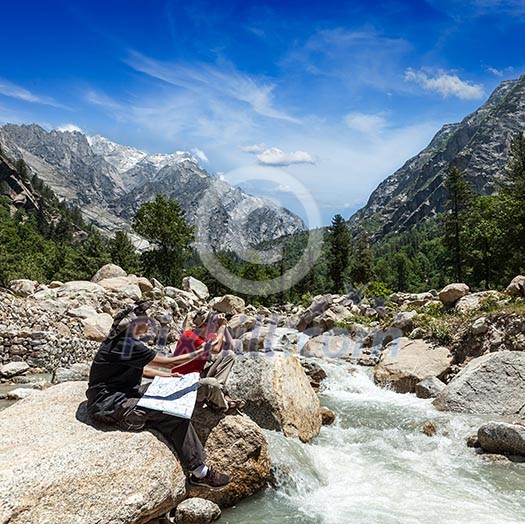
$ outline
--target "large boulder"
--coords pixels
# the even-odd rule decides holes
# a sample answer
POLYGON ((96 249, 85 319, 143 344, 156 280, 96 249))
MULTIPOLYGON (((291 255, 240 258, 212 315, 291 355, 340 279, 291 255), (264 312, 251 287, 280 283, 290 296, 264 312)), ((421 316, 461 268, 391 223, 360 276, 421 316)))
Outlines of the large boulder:
POLYGON ((252 330, 256 324, 257 320, 255 316, 252 316, 244 314, 235 314, 228 322, 228 326, 232 334, 233 338, 239 338, 247 332, 252 330))
POLYGON ((421 381, 416 384, 415 389, 416 396, 423 399, 434 398, 446 387, 442 381, 435 377, 431 376, 425 378, 421 381))
POLYGON ((325 295, 319 296, 314 297, 313 301, 309 308, 303 313, 299 319, 296 327, 298 331, 303 331, 312 326, 315 318, 321 316, 324 312, 330 308, 334 301, 334 297, 329 294, 325 295))
POLYGON ((123 276, 119 277, 114 277, 101 280, 98 283, 101 287, 109 291, 112 291, 132 300, 137 302, 142 296, 142 292, 136 278, 130 278, 123 276))
POLYGON ((36 281, 25 279, 20 279, 16 280, 9 281, 9 287, 15 294, 26 297, 33 294, 36 290, 38 286, 38 282, 36 281))
POLYGON ((243 499, 256 493, 265 487, 270 477, 270 459, 268 443, 262 430, 256 423, 246 416, 221 416, 210 410, 198 408, 193 417, 194 426, 201 441, 205 447, 207 463, 217 470, 229 474, 232 480, 227 486, 219 490, 211 490, 207 488, 191 486, 189 492, 190 497, 201 497, 212 501, 221 506, 231 506, 243 499))
POLYGON ((186 479, 178 460, 165 443, 150 432, 131 433, 118 431, 102 431, 86 423, 86 410, 78 406, 85 400, 86 382, 69 382, 54 387, 20 402, 0 413, 0 521, 12 524, 62 524, 66 522, 80 522, 87 524, 106 522, 114 524, 142 523, 167 512, 186 496, 186 479))
POLYGON ((103 266, 96 273, 91 280, 91 282, 97 283, 105 279, 117 277, 126 277, 127 275, 126 271, 119 266, 111 263, 103 266))
MULTIPOLYGON (((87 384, 83 382, 68 382, 48 389, 0 412, 0 521, 12 524, 62 524, 66 522, 128 524, 142 524, 166 513, 186 497, 186 477, 177 458, 160 435, 148 431, 128 432, 94 427, 87 418, 84 401, 87 384)), ((255 481, 248 488, 242 485, 247 475, 246 470, 237 479, 236 466, 243 456, 247 466, 258 472, 258 461, 263 462, 266 476, 258 482, 262 486, 270 473, 266 441, 260 429, 250 420, 230 416, 222 419, 216 427, 207 429, 208 435, 206 446, 211 463, 215 465, 215 457, 221 457, 223 467, 234 473, 230 491, 221 492, 225 503, 234 503, 236 494, 254 494, 255 481), (258 438, 258 450, 252 443, 258 438)))
POLYGON ((113 317, 107 313, 101 313, 99 314, 92 315, 82 319, 83 329, 84 327, 83 333, 84 337, 90 340, 99 341, 103 341, 108 335, 111 329, 113 322, 113 317))
POLYGON ((515 455, 525 455, 525 425, 517 424, 513 424, 502 422, 490 422, 481 426, 478 430, 478 440, 481 447, 484 451, 491 453, 495 453, 515 455))
POLYGON ((286 436, 298 438, 304 442, 308 442, 319 434, 321 426, 321 417, 319 413, 319 400, 312 388, 309 380, 297 358, 289 355, 273 355, 254 353, 237 358, 227 383, 227 388, 230 396, 242 398, 246 400, 245 412, 263 428, 275 430, 282 430, 286 436))
POLYGON ((231 294, 228 294, 221 297, 216 297, 211 300, 209 304, 214 310, 220 312, 220 313, 237 314, 243 313, 245 308, 245 301, 241 298, 231 294))
POLYGON ((301 355, 310 358, 337 358, 348 357, 354 349, 355 343, 351 337, 344 334, 334 335, 327 333, 309 338, 301 349, 301 355))
POLYGON ((183 290, 194 293, 199 299, 204 301, 208 299, 209 295, 209 291, 206 285, 202 282, 195 278, 191 276, 183 277, 182 286, 183 290))
POLYGON ((26 373, 29 369, 29 365, 21 360, 17 362, 11 362, 4 365, 0 366, 0 377, 8 378, 9 379, 22 374, 26 373))
POLYGON ((434 404, 438 409, 459 412, 525 417, 525 353, 516 351, 502 351, 484 355, 473 360, 451 381, 435 400, 434 404))
POLYGON ((439 293, 439 299, 445 306, 449 306, 457 302, 461 297, 465 296, 469 293, 470 289, 466 284, 462 283, 453 283, 444 287, 439 293))
POLYGON ((69 368, 58 367, 53 373, 52 382, 53 384, 57 384, 65 382, 76 381, 84 381, 88 379, 91 365, 86 363, 75 363, 69 368))
POLYGON ((462 297, 456 302, 454 309, 459 313, 464 314, 469 313, 478 309, 488 300, 491 299, 497 300, 500 296, 499 292, 488 290, 490 291, 485 291, 469 294, 462 297))
POLYGON ((506 289, 506 292, 510 295, 514 297, 525 297, 525 275, 519 275, 514 278, 506 289))
POLYGON ((440 377, 447 371, 450 366, 452 358, 447 347, 434 346, 423 340, 413 340, 403 337, 389 343, 382 354, 381 359, 374 369, 374 378, 377 383, 383 386, 389 386, 399 393, 415 392, 416 384, 428 376, 440 377))

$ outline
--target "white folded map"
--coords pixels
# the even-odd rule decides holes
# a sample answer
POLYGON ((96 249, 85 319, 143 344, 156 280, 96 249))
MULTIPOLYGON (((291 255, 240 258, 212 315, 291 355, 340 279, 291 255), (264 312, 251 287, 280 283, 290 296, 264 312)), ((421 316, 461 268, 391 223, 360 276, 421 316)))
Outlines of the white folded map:
POLYGON ((196 401, 200 375, 195 372, 186 374, 181 377, 155 377, 148 388, 145 395, 141 398, 137 406, 159 411, 182 418, 191 419, 196 401))

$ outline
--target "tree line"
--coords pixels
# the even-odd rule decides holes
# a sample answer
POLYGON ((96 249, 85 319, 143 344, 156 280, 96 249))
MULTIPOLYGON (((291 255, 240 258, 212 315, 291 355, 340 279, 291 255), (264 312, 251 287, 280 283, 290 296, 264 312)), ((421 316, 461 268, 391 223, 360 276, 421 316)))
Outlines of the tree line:
MULTIPOLYGON (((306 276, 290 288, 284 284, 281 293, 266 295, 267 280, 281 277, 299 261, 307 246, 308 232, 272 241, 258 247, 279 249, 283 257, 272 265, 261 264, 255 251, 252 259, 245 260, 228 251, 214 253, 220 263, 232 273, 242 278, 261 282, 258 295, 244 297, 253 302, 267 305, 289 302, 308 302, 314 295, 331 292, 342 293, 366 287, 366 293, 383 297, 393 291, 417 292, 440 287, 452 281, 467 282, 474 290, 506 286, 511 278, 525 269, 525 136, 520 132, 512 141, 507 166, 495 196, 477 196, 467 176, 456 167, 451 166, 445 181, 446 211, 402 233, 390 235, 373 244, 365 231, 351 231, 342 215, 336 215, 324 233, 319 256, 306 276)), ((32 187, 40 202, 38 212, 17 210, 14 214, 8 198, 0 196, 0 284, 5 285, 13 278, 29 278, 45 282, 56 280, 90 279, 101 265, 112 262, 129 272, 156 278, 166 285, 180 286, 183 276, 191 275, 205 282, 214 296, 232 291, 214 278, 202 264, 192 245, 196 229, 189 224, 178 203, 161 195, 139 207, 132 224, 133 231, 149 241, 149 249, 138 253, 127 232, 119 231, 109 239, 83 220, 80 209, 60 202, 51 190, 35 175, 31 176, 22 160, 16 164, 20 176, 32 187)))

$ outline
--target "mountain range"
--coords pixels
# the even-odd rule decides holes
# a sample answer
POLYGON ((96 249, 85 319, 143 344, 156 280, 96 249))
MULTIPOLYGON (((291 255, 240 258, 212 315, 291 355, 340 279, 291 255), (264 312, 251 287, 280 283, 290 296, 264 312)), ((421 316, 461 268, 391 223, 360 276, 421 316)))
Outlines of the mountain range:
POLYGON ((200 225, 199 242, 216 249, 242 249, 286 235, 297 233, 305 229, 304 223, 298 216, 266 199, 250 195, 238 188, 234 188, 221 178, 207 173, 190 153, 181 151, 170 154, 149 154, 134 148, 118 144, 98 135, 89 136, 77 131, 47 131, 36 124, 26 125, 8 124, 0 127, 0 145, 7 156, 13 159, 23 158, 30 170, 37 174, 60 198, 80 207, 85 217, 101 229, 110 233, 120 229, 129 231, 131 222, 140 204, 153 200, 158 193, 176 200, 184 211, 189 222, 200 225))
POLYGON ((374 240, 379 240, 387 235, 402 232, 444 210, 447 196, 444 184, 446 175, 453 165, 464 171, 478 194, 490 195, 495 193, 503 176, 508 156, 508 149, 513 136, 525 130, 525 74, 518 79, 502 82, 481 107, 458 123, 445 125, 434 137, 428 146, 380 184, 372 193, 366 205, 352 216, 348 222, 352 230, 365 229, 374 240))

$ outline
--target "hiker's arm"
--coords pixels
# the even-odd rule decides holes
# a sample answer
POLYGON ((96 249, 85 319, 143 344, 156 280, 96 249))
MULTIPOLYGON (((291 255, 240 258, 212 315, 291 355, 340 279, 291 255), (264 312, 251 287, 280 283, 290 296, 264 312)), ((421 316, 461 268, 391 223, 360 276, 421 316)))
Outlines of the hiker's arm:
POLYGON ((160 355, 155 356, 153 360, 151 360, 149 364, 157 366, 163 368, 171 369, 171 368, 180 366, 189 362, 194 359, 199 357, 206 353, 206 349, 202 347, 193 352, 182 355, 171 357, 160 356, 160 355))
POLYGON ((171 373, 167 371, 163 371, 149 366, 146 366, 143 371, 143 377, 147 378, 162 377, 171 377, 180 376, 180 374, 176 373, 171 373))
POLYGON ((220 315, 218 321, 218 327, 217 331, 216 336, 211 343, 211 352, 215 354, 219 353, 222 349, 224 344, 226 327, 227 319, 222 315, 220 315))

